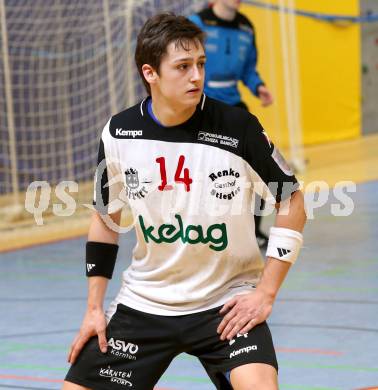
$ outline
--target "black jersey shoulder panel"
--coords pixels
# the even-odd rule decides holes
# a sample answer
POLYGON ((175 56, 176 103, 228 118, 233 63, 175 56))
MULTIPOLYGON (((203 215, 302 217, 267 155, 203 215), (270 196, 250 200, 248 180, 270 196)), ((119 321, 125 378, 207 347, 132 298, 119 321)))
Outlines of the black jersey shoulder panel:
POLYGON ((245 141, 246 142, 245 134, 247 130, 249 134, 248 142, 259 141, 258 133, 262 131, 262 128, 256 117, 252 115, 244 109, 228 105, 224 103, 208 97, 207 96, 202 109, 200 102, 193 116, 186 122, 180 125, 169 127, 163 127, 154 122, 147 110, 147 105, 145 101, 121 112, 111 118, 109 129, 112 138, 121 139, 135 140, 139 139, 161 141, 165 142, 203 144, 219 148, 237 155, 245 159, 247 158, 245 141))
POLYGON ((140 107, 142 102, 139 103, 131 107, 124 110, 117 114, 112 117, 110 122, 109 129, 110 134, 114 138, 123 139, 127 138, 134 139, 141 133, 135 133, 135 131, 139 131, 143 130, 141 126, 141 112, 140 107))

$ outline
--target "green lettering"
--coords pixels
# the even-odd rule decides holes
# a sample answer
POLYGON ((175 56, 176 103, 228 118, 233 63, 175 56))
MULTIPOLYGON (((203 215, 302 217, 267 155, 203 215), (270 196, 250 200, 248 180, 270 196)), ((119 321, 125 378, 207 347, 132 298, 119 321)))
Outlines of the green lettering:
POLYGON ((149 242, 149 238, 156 243, 161 243, 162 241, 161 239, 157 238, 152 235, 152 232, 154 229, 153 225, 148 228, 145 227, 144 221, 142 216, 140 215, 138 218, 146 243, 147 243, 149 242))
POLYGON ((177 241, 180 237, 180 231, 176 234, 172 236, 172 234, 176 231, 176 227, 173 225, 164 224, 159 227, 158 232, 161 242, 165 242, 170 243, 177 241), (164 234, 164 230, 166 230, 166 234, 164 234))
POLYGON ((176 219, 178 220, 179 228, 179 236, 177 237, 181 237, 181 238, 184 243, 184 231, 182 219, 180 215, 176 214, 175 215, 176 219))
POLYGON ((225 223, 221 223, 223 224, 216 224, 209 226, 208 230, 207 231, 207 236, 204 242, 210 242, 215 245, 210 245, 209 247, 214 250, 217 251, 221 251, 225 249, 227 247, 228 243, 227 232, 225 223), (220 237, 218 238, 217 238, 213 236, 213 232, 217 231, 217 229, 220 233, 220 237), (216 246, 215 244, 221 244, 220 246, 216 246))
POLYGON ((216 251, 220 251, 226 248, 228 244, 227 231, 225 223, 212 225, 207 228, 207 237, 204 237, 203 229, 201 225, 188 225, 184 231, 183 221, 180 215, 176 214, 174 215, 178 222, 179 230, 175 225, 169 224, 163 224, 157 229, 158 237, 153 236, 154 226, 146 227, 142 216, 140 214, 138 217, 142 232, 146 243, 150 243, 150 240, 158 244, 164 242, 169 243, 173 243, 181 238, 182 242, 192 244, 202 243, 205 244, 210 242, 210 248, 216 251), (196 235, 196 237, 190 236, 193 231, 196 235))
POLYGON ((201 225, 196 226, 194 225, 188 225, 187 229, 186 227, 184 242, 188 242, 189 244, 206 243, 206 241, 204 242, 203 232, 202 227, 201 225), (193 232, 197 233, 197 237, 195 238, 191 238, 190 235, 191 232, 193 232))

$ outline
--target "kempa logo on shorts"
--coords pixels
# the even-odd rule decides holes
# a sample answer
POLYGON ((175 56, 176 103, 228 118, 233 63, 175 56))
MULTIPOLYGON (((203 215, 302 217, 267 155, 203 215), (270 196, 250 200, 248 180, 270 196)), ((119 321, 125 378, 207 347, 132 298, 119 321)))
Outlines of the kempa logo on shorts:
POLYGON ((89 264, 88 262, 87 267, 87 271, 90 272, 94 267, 95 269, 95 264, 89 264))
POLYGON ((184 226, 184 225, 181 215, 175 214, 178 224, 178 226, 170 224, 163 224, 155 230, 154 226, 146 227, 143 217, 140 214, 138 218, 146 243, 152 241, 159 244, 162 243, 172 243, 179 240, 183 243, 196 244, 200 243, 204 244, 211 243, 209 246, 212 250, 221 251, 227 247, 228 243, 227 231, 225 223, 219 224, 214 224, 209 226, 205 235, 204 228, 200 225, 190 225, 184 226))
POLYGON ((109 365, 106 369, 104 368, 100 368, 99 375, 102 377, 109 378, 111 382, 122 385, 130 387, 134 385, 127 379, 131 379, 132 371, 127 371, 113 370, 109 365))
POLYGON ((240 176, 240 174, 231 168, 213 173, 208 176, 212 180, 213 187, 210 194, 218 199, 225 199, 230 200, 237 195, 240 191, 240 187, 238 184, 238 179, 240 176))
POLYGON ((199 131, 198 136, 198 140, 201 141, 228 146, 235 148, 239 147, 238 146, 239 140, 235 138, 223 135, 211 133, 203 131, 199 131))
POLYGON ((114 355, 115 356, 125 358, 131 360, 136 360, 136 356, 135 356, 139 349, 138 345, 131 343, 126 343, 125 341, 121 340, 117 340, 113 338, 108 339, 108 344, 111 348, 110 353, 114 355))
POLYGON ((133 137, 131 138, 139 137, 143 135, 143 130, 127 130, 120 128, 116 128, 115 130, 115 134, 116 136, 125 137, 133 137))
POLYGON ((234 357, 243 353, 248 353, 252 351, 256 351, 257 349, 257 345, 251 345, 246 347, 245 347, 238 350, 233 350, 235 351, 231 352, 229 357, 230 359, 234 357))

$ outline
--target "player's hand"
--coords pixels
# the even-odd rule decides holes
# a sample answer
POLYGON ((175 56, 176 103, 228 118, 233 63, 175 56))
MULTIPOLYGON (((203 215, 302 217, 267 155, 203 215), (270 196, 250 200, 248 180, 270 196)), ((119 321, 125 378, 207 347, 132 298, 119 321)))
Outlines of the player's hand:
POLYGON ((106 324, 107 326, 105 315, 102 309, 96 309, 92 310, 88 309, 85 315, 79 332, 76 336, 70 348, 68 356, 68 362, 72 364, 75 362, 77 357, 84 346, 88 341, 92 337, 97 335, 98 339, 99 345, 101 352, 106 353, 107 349, 106 330, 106 324))
POLYGON ((265 107, 271 105, 273 102, 273 96, 267 87, 263 85, 260 85, 258 88, 257 93, 258 91, 258 96, 261 102, 263 107, 265 107))
POLYGON ((247 294, 237 295, 229 301, 225 303, 219 313, 224 316, 220 324, 217 329, 217 333, 221 335, 219 339, 223 340, 227 339, 229 340, 233 339, 238 333, 243 334, 248 332, 255 326, 265 321, 269 316, 272 310, 274 298, 257 288, 255 291, 247 294))

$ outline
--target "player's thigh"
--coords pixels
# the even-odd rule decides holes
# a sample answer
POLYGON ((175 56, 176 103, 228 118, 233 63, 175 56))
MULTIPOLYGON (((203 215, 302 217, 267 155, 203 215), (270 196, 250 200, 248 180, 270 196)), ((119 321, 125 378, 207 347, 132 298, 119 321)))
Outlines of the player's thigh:
POLYGON ((278 381, 276 368, 271 365, 262 363, 251 363, 249 364, 241 365, 231 370, 230 380, 233 390, 278 390, 278 381))
MULTIPOLYGON (((273 341, 269 328, 266 322, 261 323, 248 332, 242 335, 238 334, 234 339, 221 341, 216 329, 221 319, 215 315, 213 322, 211 316, 207 321, 207 325, 203 324, 198 335, 206 336, 204 342, 199 343, 198 348, 189 352, 198 357, 217 389, 225 390, 229 390, 231 386, 228 380, 229 374, 233 371, 242 374, 237 374, 237 385, 244 390, 241 386, 245 377, 249 380, 251 372, 257 371, 254 378, 267 378, 268 383, 275 383, 278 369, 278 366, 273 341), (252 370, 247 369, 251 364, 252 370)), ((256 389, 260 390, 260 387, 252 387, 253 382, 249 381, 247 389, 256 389)), ((268 389, 276 389, 272 384, 268 389)), ((261 390, 266 388, 262 386, 261 390)))
POLYGON ((174 330, 175 321, 168 321, 165 316, 157 316, 141 312, 119 304, 115 313, 111 319, 106 330, 106 334, 108 345, 106 354, 100 351, 97 337, 91 338, 86 344, 67 374, 66 381, 91 389, 99 389, 116 390, 122 387, 131 387, 137 389, 147 390, 152 389, 171 361, 177 354, 176 341, 174 330))

